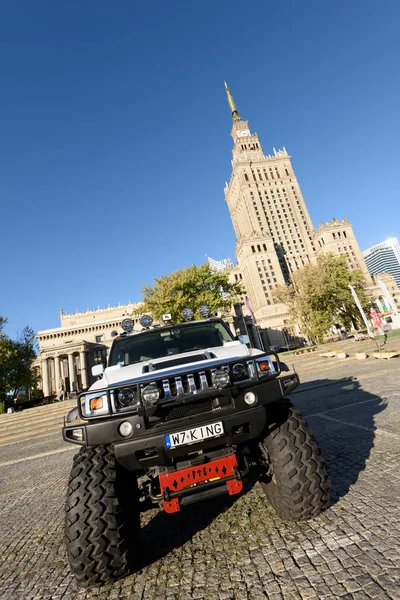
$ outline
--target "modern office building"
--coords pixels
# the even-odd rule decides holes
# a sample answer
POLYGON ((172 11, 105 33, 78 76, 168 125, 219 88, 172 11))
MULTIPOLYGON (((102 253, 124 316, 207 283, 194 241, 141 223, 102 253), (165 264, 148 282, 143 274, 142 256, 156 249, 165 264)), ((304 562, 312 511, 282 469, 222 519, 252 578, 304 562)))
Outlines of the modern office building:
POLYGON ((400 287, 400 246, 397 238, 390 238, 385 241, 369 248, 362 253, 368 269, 371 275, 385 272, 392 275, 398 287, 400 287))
POLYGON ((215 271, 219 271, 220 272, 228 270, 230 270, 233 268, 233 264, 231 259, 229 258, 222 259, 220 260, 216 260, 208 256, 207 259, 211 269, 215 271))

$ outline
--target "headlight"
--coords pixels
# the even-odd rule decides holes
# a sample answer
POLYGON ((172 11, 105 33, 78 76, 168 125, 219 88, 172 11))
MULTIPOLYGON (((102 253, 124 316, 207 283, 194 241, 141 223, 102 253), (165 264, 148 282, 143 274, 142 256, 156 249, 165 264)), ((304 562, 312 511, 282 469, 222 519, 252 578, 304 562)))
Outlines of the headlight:
POLYGON ((224 369, 218 369, 212 373, 212 381, 215 387, 219 388, 224 387, 226 387, 230 382, 230 377, 228 372, 224 369))
POLYGON ((136 399, 136 395, 134 391, 130 388, 125 388, 120 390, 119 389, 117 396, 117 404, 118 404, 120 408, 125 408, 133 405, 137 403, 136 399))
POLYGON ((145 404, 150 406, 156 404, 160 396, 160 391, 156 385, 152 384, 146 386, 146 387, 142 389, 141 394, 143 401, 145 404))
POLYGON ((232 366, 232 372, 234 379, 239 380, 244 378, 248 378, 248 373, 246 367, 242 363, 238 363, 232 366))

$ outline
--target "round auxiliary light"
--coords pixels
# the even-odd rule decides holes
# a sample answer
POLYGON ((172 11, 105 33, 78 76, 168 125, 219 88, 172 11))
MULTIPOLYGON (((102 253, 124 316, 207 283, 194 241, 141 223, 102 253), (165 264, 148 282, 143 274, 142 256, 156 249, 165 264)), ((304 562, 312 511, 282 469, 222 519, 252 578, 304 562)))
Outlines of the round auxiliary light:
POLYGON ((212 381, 215 387, 219 388, 224 387, 226 387, 230 382, 230 377, 228 372, 224 369, 218 369, 212 373, 212 381))
POLYGON ((249 391, 244 395, 244 399, 247 404, 251 406, 257 403, 257 397, 255 393, 251 391, 249 391))
POLYGON ((133 390, 129 388, 124 388, 119 391, 117 396, 117 400, 120 407, 124 408, 130 406, 134 404, 136 399, 134 390, 133 390))
POLYGON ((246 368, 243 364, 239 363, 236 363, 232 368, 232 372, 234 379, 238 379, 236 380, 243 379, 246 375, 247 377, 247 372, 246 368))
POLYGON ((209 316, 210 312, 210 308, 206 305, 204 304, 199 307, 198 310, 199 313, 202 318, 206 318, 209 316))
POLYGON ((128 333, 129 333, 133 330, 134 324, 132 319, 131 319, 128 318, 123 320, 121 325, 124 331, 128 333))
POLYGON ((141 324, 143 328, 149 328, 151 325, 153 321, 152 317, 149 315, 143 315, 140 320, 140 324, 141 324))
POLYGON ((156 385, 150 384, 145 387, 141 392, 141 394, 143 401, 146 405, 155 405, 157 402, 160 396, 160 391, 156 385))
POLYGON ((187 321, 191 321, 193 319, 194 313, 192 309, 190 308, 185 308, 184 310, 183 308, 182 314, 183 318, 187 321))
POLYGON ((130 422, 126 421, 125 421, 121 423, 119 427, 119 431, 120 435, 124 437, 128 437, 132 434, 133 428, 130 422))

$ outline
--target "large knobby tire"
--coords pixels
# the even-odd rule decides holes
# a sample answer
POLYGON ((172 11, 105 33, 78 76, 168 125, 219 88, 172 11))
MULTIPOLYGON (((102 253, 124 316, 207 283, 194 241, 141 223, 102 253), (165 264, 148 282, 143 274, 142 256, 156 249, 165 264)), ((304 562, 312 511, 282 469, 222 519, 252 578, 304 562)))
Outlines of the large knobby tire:
POLYGON ((314 517, 329 506, 330 494, 330 484, 321 450, 315 438, 311 429, 301 414, 287 399, 274 406, 273 424, 267 435, 260 443, 261 458, 263 463, 270 462, 267 472, 262 478, 261 484, 267 499, 282 519, 289 521, 304 521, 314 517))
POLYGON ((100 586, 129 574, 135 565, 135 548, 139 547, 140 515, 138 501, 137 481, 134 474, 124 470, 117 464, 112 450, 107 445, 89 448, 85 447, 75 456, 68 487, 66 505, 65 528, 65 540, 70 566, 81 587, 100 586))

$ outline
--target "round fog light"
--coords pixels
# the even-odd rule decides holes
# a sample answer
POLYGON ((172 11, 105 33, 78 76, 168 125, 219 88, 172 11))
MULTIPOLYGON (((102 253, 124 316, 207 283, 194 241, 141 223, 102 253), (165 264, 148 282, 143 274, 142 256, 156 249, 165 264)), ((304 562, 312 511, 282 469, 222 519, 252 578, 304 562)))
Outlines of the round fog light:
POLYGON ((215 387, 220 388, 225 387, 230 384, 230 379, 229 372, 222 368, 215 370, 212 374, 212 381, 215 387))
POLYGON ((253 405, 257 403, 257 397, 255 393, 250 391, 251 392, 246 392, 245 396, 244 394, 244 399, 247 404, 249 405, 253 405))
POLYGON ((126 421, 125 421, 121 423, 119 427, 119 432, 121 436, 126 437, 130 436, 132 434, 133 428, 130 422, 126 421))
POLYGON ((160 391, 157 386, 153 384, 150 384, 143 388, 143 389, 141 393, 143 401, 146 405, 156 405, 160 396, 160 391))

